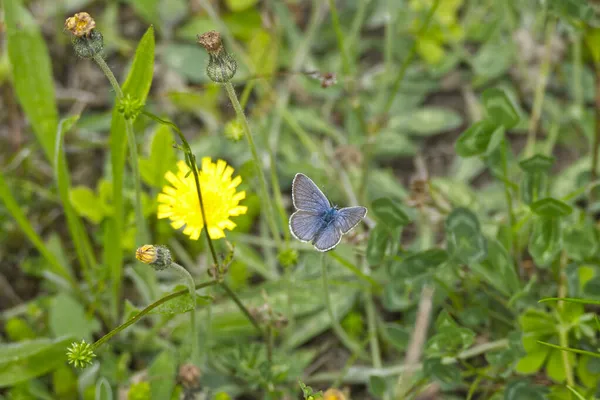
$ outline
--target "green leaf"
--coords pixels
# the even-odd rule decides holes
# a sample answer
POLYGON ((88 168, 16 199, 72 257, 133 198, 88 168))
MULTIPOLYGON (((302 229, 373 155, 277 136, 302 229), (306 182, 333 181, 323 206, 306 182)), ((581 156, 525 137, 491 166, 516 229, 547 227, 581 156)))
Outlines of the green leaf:
POLYGON ((552 166, 555 160, 553 157, 548 157, 541 154, 535 154, 535 155, 519 162, 519 166, 526 172, 532 172, 539 171, 548 172, 552 166))
POLYGON ((54 147, 58 121, 58 113, 55 98, 51 62, 45 41, 40 32, 40 22, 34 19, 22 5, 21 0, 3 1, 6 27, 8 56, 11 68, 13 85, 18 99, 48 160, 54 160, 54 147))
POLYGON ((395 323, 385 323, 385 335, 388 340, 397 350, 404 351, 408 346, 410 339, 410 333, 402 325, 395 323))
POLYGON ((461 381, 460 373, 460 369, 453 365, 444 365, 441 358, 429 358, 424 361, 423 366, 423 371, 426 376, 434 380, 436 380, 444 384, 453 384, 457 383, 461 381))
POLYGON ((175 43, 165 47, 162 59, 165 64, 184 78, 194 83, 202 83, 210 80, 206 77, 205 67, 208 63, 208 53, 198 45, 186 44, 179 44, 175 43))
POLYGON ((573 210, 571 206, 561 201, 557 200, 553 198, 545 198, 537 201, 530 206, 532 211, 539 216, 549 218, 566 216, 571 214, 573 210))
POLYGON ((520 282, 512 259, 506 250, 499 241, 492 239, 488 241, 488 254, 486 259, 480 263, 471 263, 469 266, 474 272, 482 277, 492 286, 504 294, 505 296, 510 297, 520 290, 520 282))
POLYGON ((448 259, 448 254, 445 250, 439 249, 431 249, 409 256, 399 263, 390 264, 390 275, 392 279, 399 279, 413 277, 423 274, 437 267, 448 259))
POLYGON ((515 368, 516 372, 527 375, 537 373, 542 367, 551 349, 544 348, 534 352, 528 353, 523 357, 519 360, 515 368))
POLYGON ((483 104, 486 110, 488 118, 497 125, 501 125, 507 130, 511 129, 519 123, 520 118, 513 103, 504 90, 496 88, 489 88, 483 92, 482 99, 483 97, 483 104))
POLYGON ((270 34, 266 29, 260 29, 255 32, 250 40, 248 52, 253 65, 253 69, 256 74, 262 75, 267 77, 272 75, 274 73, 277 66, 277 58, 279 45, 277 37, 278 36, 270 34))
POLYGON ((461 115, 450 109, 435 107, 427 107, 412 111, 400 121, 400 128, 404 128, 413 134, 421 136, 430 136, 457 129, 464 123, 461 115))
POLYGON ((439 332, 433 336, 427 341, 426 350, 427 355, 431 357, 436 357, 455 356, 462 351, 467 349, 473 344, 475 337, 475 333, 471 329, 458 327, 446 327, 442 329, 438 329, 439 332))
POLYGON ((148 376, 150 383, 151 399, 170 399, 175 387, 176 369, 177 363, 174 355, 172 351, 166 350, 159 354, 151 364, 148 370, 148 376))
POLYGON ((83 186, 78 186, 70 190, 70 200, 73 207, 78 214, 85 217, 93 223, 98 224, 103 220, 105 216, 102 202, 90 188, 83 186))
POLYGON ((535 263, 539 266, 548 266, 560 252, 562 248, 562 235, 560 218, 542 217, 535 220, 533 230, 528 248, 529 252, 532 256, 535 263))
POLYGON ((485 237, 481 234, 478 220, 474 213, 465 208, 456 208, 448 216, 445 222, 448 253, 461 262, 467 264, 479 262, 486 258, 487 254, 487 243, 485 237))
POLYGON ((0 345, 0 387, 12 386, 18 383, 27 381, 50 372, 58 366, 66 363, 66 349, 73 340, 73 336, 54 339, 39 339, 11 344, 6 344, 0 345))
POLYGON ((384 378, 374 375, 370 375, 368 383, 368 387, 369 393, 378 398, 382 398, 385 394, 387 390, 387 384, 384 378))
POLYGON ((371 266, 380 264, 384 257, 390 235, 388 229, 382 224, 378 224, 375 228, 370 231, 369 236, 366 253, 367 261, 371 266))
POLYGON ((175 149, 173 147, 174 139, 170 127, 166 125, 158 125, 152 139, 150 154, 149 158, 139 160, 140 175, 144 182, 153 187, 160 188, 165 184, 165 180, 164 176, 167 171, 174 169, 176 161, 175 149))
POLYGON ((590 258, 594 256, 598 249, 598 238, 594 223, 589 218, 580 226, 571 226, 565 231, 563 236, 565 249, 569 257, 578 261, 582 261, 590 258))
POLYGON ((538 386, 534 385, 530 383, 526 380, 519 380, 517 381, 513 381, 508 383, 505 390, 504 395, 504 400, 547 400, 546 393, 548 389, 538 386))
POLYGON ((96 319, 88 317, 83 306, 77 301, 65 293, 61 293, 54 298, 49 309, 48 322, 50 329, 55 336, 71 335, 79 338, 83 338, 90 342, 92 341, 92 334, 100 329, 100 324, 96 319))
MULTIPOLYGON (((116 303, 120 295, 120 287, 122 279, 123 261, 121 241, 123 237, 125 214, 124 209, 123 188, 125 161, 127 146, 126 129, 124 117, 120 113, 115 106, 112 113, 110 136, 110 147, 112 174, 114 215, 108 221, 105 232, 104 255, 104 264, 111 267, 110 278, 113 283, 112 305, 113 311, 117 309, 116 303)), ((150 27, 139 42, 133 62, 127 78, 122 88, 124 94, 145 103, 152 81, 154 69, 154 29, 150 27)), ((148 270, 148 274, 153 273, 148 270)))
POLYGON ((461 134, 455 145, 456 153, 462 157, 469 157, 484 154, 487 149, 493 134, 499 128, 497 124, 487 118, 474 124, 461 134))
POLYGON ((105 377, 101 377, 96 383, 95 392, 95 400, 113 400, 113 391, 111 387, 110 383, 105 377))
POLYGON ((544 171, 536 170, 538 171, 529 171, 524 174, 521 181, 521 186, 520 190, 522 199, 525 204, 530 204, 536 202, 541 198, 547 196, 549 184, 548 185, 549 180, 548 173, 544 171))
MULTIPOLYGON (((558 383, 563 383, 566 379, 566 373, 563 358, 563 352, 559 350, 552 350, 548 359, 546 366, 546 372, 548 377, 554 381, 558 383)), ((575 355, 571 353, 566 353, 569 360, 570 366, 576 365, 575 360, 575 355)))
POLYGON ((548 10, 557 16, 571 21, 578 25, 583 22, 587 22, 592 20, 594 16, 594 10, 588 2, 584 0, 548 0, 548 10))
MULTIPOLYGON (((194 303, 193 299, 189 293, 179 296, 167 301, 150 311, 148 314, 158 314, 169 315, 186 313, 194 309, 194 303)), ((212 302, 213 298, 210 296, 203 296, 196 294, 196 308, 206 305, 212 302)))
POLYGON ((388 227, 391 231, 395 231, 398 228, 410 224, 410 219, 400 205, 398 201, 395 201, 390 198, 380 198, 372 202, 372 210, 381 223, 388 227))

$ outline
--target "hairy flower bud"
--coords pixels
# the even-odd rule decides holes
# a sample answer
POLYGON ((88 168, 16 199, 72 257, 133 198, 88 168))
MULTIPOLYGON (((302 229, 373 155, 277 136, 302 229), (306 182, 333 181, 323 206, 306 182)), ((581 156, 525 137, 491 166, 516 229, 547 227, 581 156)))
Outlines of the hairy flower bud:
POLYGON ((136 258, 143 263, 151 265, 155 270, 159 271, 168 268, 172 265, 172 259, 171 254, 168 248, 164 246, 144 245, 136 250, 136 258))
POLYGON ((221 37, 219 33, 215 31, 210 31, 197 36, 198 43, 206 49, 209 55, 209 63, 206 70, 208 77, 213 81, 219 83, 224 83, 230 81, 237 71, 237 63, 233 57, 226 51, 222 43, 221 37))
POLYGON ((72 343, 71 347, 67 348, 67 355, 68 363, 73 365, 78 368, 84 368, 92 364, 92 361, 96 356, 93 350, 93 346, 85 342, 83 339, 80 343, 74 342, 72 343))
POLYGON ((96 24, 92 17, 87 12, 80 12, 69 18, 65 21, 65 29, 72 33, 72 44, 76 54, 82 58, 91 58, 101 53, 103 49, 103 37, 101 33, 95 29, 96 24))

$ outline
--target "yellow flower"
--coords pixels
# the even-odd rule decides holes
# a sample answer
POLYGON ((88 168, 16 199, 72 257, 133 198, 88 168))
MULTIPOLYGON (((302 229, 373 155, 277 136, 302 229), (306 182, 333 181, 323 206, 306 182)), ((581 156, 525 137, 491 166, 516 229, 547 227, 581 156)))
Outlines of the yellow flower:
POLYGON ((324 400, 346 400, 346 395, 345 397, 344 393, 337 389, 331 388, 325 392, 323 396, 324 400))
MULTIPOLYGON (((224 237, 224 229, 233 230, 237 225, 229 218, 247 213, 247 207, 239 205, 239 202, 245 198, 245 191, 236 192, 236 188, 242 181, 240 175, 232 179, 234 169, 222 160, 212 163, 210 157, 204 157, 202 163, 199 178, 207 222, 208 231, 211 238, 216 239, 224 237)), ((170 218, 172 226, 176 229, 184 227, 183 233, 189 236, 193 241, 198 239, 205 225, 203 221, 195 184, 194 176, 185 162, 179 160, 177 175, 170 171, 165 174, 165 178, 173 186, 165 186, 162 193, 158 194, 158 218, 170 218)))

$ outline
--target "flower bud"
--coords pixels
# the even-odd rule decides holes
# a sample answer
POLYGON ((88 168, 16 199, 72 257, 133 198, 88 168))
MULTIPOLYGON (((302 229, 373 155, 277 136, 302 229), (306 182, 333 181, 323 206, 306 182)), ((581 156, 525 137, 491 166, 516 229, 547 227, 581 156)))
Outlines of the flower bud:
POLYGON ((82 58, 91 58, 101 53, 103 49, 103 37, 101 33, 95 29, 96 24, 92 17, 87 12, 80 12, 69 18, 65 21, 65 29, 72 33, 72 44, 76 54, 82 58))
POLYGON ((235 119, 230 121, 226 123, 224 130, 225 137, 231 141, 236 142, 240 140, 244 136, 244 132, 242 124, 239 120, 235 119))
POLYGON ((79 343, 75 342, 72 343, 71 347, 67 348, 67 353, 68 363, 73 365, 78 368, 84 368, 92 364, 92 360, 96 356, 91 345, 84 340, 79 343))
POLYGON ((215 31, 210 31, 197 36, 198 43, 206 49, 209 55, 209 63, 206 70, 208 77, 213 81, 219 83, 224 83, 230 81, 237 71, 237 63, 233 57, 227 53, 223 46, 220 34, 215 31))
POLYGON ((156 246, 152 245, 144 245, 136 250, 136 258, 143 263, 151 265, 156 271, 163 270, 170 267, 172 263, 172 259, 171 254, 168 248, 160 245, 156 246))
POLYGON ((142 109, 145 104, 137 98, 133 98, 128 94, 121 98, 118 104, 117 109, 124 117, 127 120, 134 120, 138 116, 142 109))
POLYGON ((280 264, 284 267, 289 267, 293 266, 297 263, 298 259, 298 251, 294 249, 289 249, 289 248, 280 252, 277 257, 280 264))

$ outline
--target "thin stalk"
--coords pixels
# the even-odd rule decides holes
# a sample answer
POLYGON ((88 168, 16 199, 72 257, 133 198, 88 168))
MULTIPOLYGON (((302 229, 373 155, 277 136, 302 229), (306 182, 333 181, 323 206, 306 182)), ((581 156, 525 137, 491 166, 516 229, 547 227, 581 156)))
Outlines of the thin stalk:
POLYGON ((382 364, 381 353, 377 334, 377 330, 375 308, 371 290, 367 290, 364 297, 365 297, 367 320, 368 325, 369 341, 371 354, 371 358, 373 367, 377 368, 381 368, 382 364))
POLYGON ((592 148, 592 158, 590 174, 590 181, 594 181, 597 177, 598 157, 598 153, 600 145, 600 66, 596 66, 596 95, 595 100, 596 104, 595 111, 595 133, 592 148))
MULTIPOLYGON (((172 127, 178 135, 183 145, 186 158, 191 168, 195 181, 197 194, 201 210, 203 221, 206 221, 206 217, 199 179, 198 170, 193 153, 190 146, 182 132, 177 125, 170 121, 164 120, 147 111, 143 111, 142 113, 152 119, 162 124, 172 127)), ((249 312, 233 291, 224 283, 220 281, 220 285, 234 301, 240 309, 257 329, 262 334, 262 330, 256 320, 249 312)), ((207 241, 213 261, 218 270, 220 269, 220 265, 213 242, 205 225, 205 230, 207 241)))
POLYGON ((324 298, 327 311, 329 315, 333 331, 341 342, 354 353, 361 354, 362 352, 361 346, 346 334, 336 317, 333 308, 330 297, 327 266, 326 259, 326 253, 321 254, 321 262, 324 298))
POLYGON ((171 268, 185 280, 191 297, 192 298, 193 308, 190 313, 191 327, 191 343, 192 353, 191 358, 195 364, 199 361, 198 344, 198 336, 196 330, 196 303, 195 286, 193 278, 187 269, 172 261, 171 268))
MULTIPOLYGON (((569 348, 569 341, 568 337, 569 329, 569 322, 563 320, 565 304, 563 301, 559 301, 557 307, 559 311, 560 323, 558 327, 559 341, 560 347, 569 348)), ((568 262, 568 257, 564 249, 561 254, 559 268, 560 266, 559 277, 559 289, 558 298, 564 298, 567 296, 567 281, 566 270, 568 262)), ((561 354, 566 377, 567 384, 570 386, 574 386, 575 382, 574 381, 573 372, 570 360, 569 355, 566 351, 562 351, 561 354)))
MULTIPOLYGON (((248 121, 236 95, 235 90, 230 82, 226 82, 224 85, 237 116, 242 123, 247 141, 251 151, 252 156, 256 165, 256 170, 260 183, 262 194, 262 199, 266 207, 266 216, 273 236, 278 244, 281 244, 281 238, 279 232, 278 226, 273 213, 274 209, 272 204, 271 199, 267 186, 265 177, 261 167, 262 163, 259 157, 253 138, 248 121)), ((271 169, 276 166, 271 165, 271 169)))
MULTIPOLYGON (((392 85, 392 89, 387 96, 381 115, 383 117, 378 117, 376 121, 377 125, 372 131, 364 131, 368 133, 363 160, 363 169, 359 191, 359 195, 364 202, 366 199, 366 190, 369 177, 370 165, 372 161, 374 148, 381 121, 389 114, 395 98, 403 81, 409 65, 416 56, 417 44, 417 40, 415 40, 412 45, 407 56, 403 61, 398 71, 398 73, 392 85)), ((425 20, 417 35, 420 36, 426 32, 440 3, 440 0, 434 0, 434 2, 429 10, 425 20)))
MULTIPOLYGON (((166 302, 190 292, 187 288, 168 295, 152 303, 142 310, 132 318, 112 330, 98 340, 92 345, 92 349, 95 350, 114 336, 139 320, 144 316, 157 307, 166 302)), ((195 290, 201 289, 207 287, 218 284, 218 280, 213 280, 195 285, 195 290)))
POLYGON ((536 135, 538 126, 541 115, 546 89, 550 69, 551 51, 551 44, 556 24, 554 21, 548 21, 545 32, 545 49, 542 61, 535 91, 533 107, 529 125, 526 148, 525 153, 526 157, 532 157, 535 151, 536 135))

